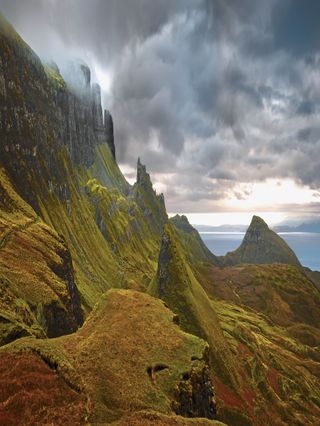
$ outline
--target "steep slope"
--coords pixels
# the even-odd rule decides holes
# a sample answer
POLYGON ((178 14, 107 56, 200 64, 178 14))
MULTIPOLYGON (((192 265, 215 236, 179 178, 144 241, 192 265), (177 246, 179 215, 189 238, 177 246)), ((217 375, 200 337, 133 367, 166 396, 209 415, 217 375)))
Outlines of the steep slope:
POLYGON ((301 269, 290 265, 238 265, 227 268, 222 268, 212 267, 207 279, 202 281, 202 283, 208 294, 214 297, 238 303, 249 308, 265 314, 271 321, 280 326, 287 327, 297 324, 307 324, 312 327, 317 327, 320 320, 320 293, 311 281, 309 280, 301 269))
MULTIPOLYGON (((91 424, 100 424, 115 421, 128 413, 135 413, 141 410, 155 410, 168 416, 172 416, 176 412, 187 417, 214 417, 215 409, 212 385, 208 373, 207 358, 208 346, 206 342, 194 336, 182 332, 174 322, 174 316, 161 301, 141 293, 125 290, 110 290, 103 297, 82 328, 73 335, 47 340, 24 338, 0 349, 0 358, 14 367, 0 376, 4 404, 0 402, 0 418, 24 418, 24 424, 34 424, 34 418, 43 424, 50 420, 51 411, 42 410, 39 404, 39 393, 43 399, 50 398, 51 407, 56 404, 55 424, 83 424, 86 417, 91 424), (47 376, 55 393, 50 394, 51 388, 45 389, 42 380, 35 384, 32 380, 28 386, 28 404, 36 410, 31 413, 25 402, 24 392, 26 388, 24 382, 28 369, 32 368, 43 377, 47 376), (58 392, 59 386, 66 396, 66 401, 60 400, 58 392), (19 383, 17 373, 27 364, 19 383), (23 357, 16 357, 23 352, 23 357), (80 415, 79 406, 83 410, 80 415), (73 421, 75 416, 79 422, 73 421)), ((179 417, 167 417, 172 424, 190 424, 179 417)), ((201 420, 192 424, 217 424, 201 420)), ((153 414, 154 419, 161 419, 161 414, 153 414)), ((147 417, 147 413, 141 415, 137 413, 135 417, 147 417)), ((117 424, 129 424, 123 420, 117 424)))
MULTIPOLYGON (((245 406, 237 394, 231 392, 223 384, 215 383, 216 392, 223 400, 227 406, 236 407, 241 411, 245 411, 255 425, 285 426, 290 425, 314 425, 319 423, 320 413, 320 389, 319 385, 320 373, 320 361, 319 350, 300 343, 286 329, 276 326, 265 316, 231 303, 213 300, 213 304, 217 313, 226 338, 236 354, 237 362, 237 368, 243 373, 243 385, 240 393, 246 402, 245 406)), ((227 423, 235 426, 241 423, 222 412, 219 416, 220 420, 226 419, 227 423)))
POLYGON ((23 201, 14 190, 4 172, 0 168, 0 281, 1 285, 0 294, 0 345, 26 335, 34 335, 40 337, 53 337, 73 332, 82 324, 83 318, 78 290, 75 285, 73 268, 70 254, 63 239, 40 219, 28 204, 23 201))
POLYGON ((82 63, 74 65, 73 74, 76 84, 76 90, 65 83, 56 65, 44 65, 7 22, 1 17, 0 22, 0 103, 1 116, 0 131, 0 162, 13 186, 22 198, 27 201, 43 220, 65 238, 73 259, 75 278, 86 314, 90 311, 103 292, 112 287, 122 287, 144 288, 155 272, 157 255, 160 244, 161 227, 167 219, 163 199, 155 194, 144 167, 139 162, 137 183, 132 189, 125 180, 115 161, 115 152, 112 117, 106 112, 103 119, 99 87, 91 84, 89 68, 82 63), (137 277, 136 270, 140 271, 137 277))
POLYGON ((174 226, 179 237, 180 242, 185 250, 188 260, 192 264, 196 264, 199 262, 207 262, 215 264, 218 264, 218 260, 216 256, 214 256, 204 243, 201 238, 199 232, 195 228, 191 226, 186 216, 178 214, 170 218, 170 221, 174 226))
MULTIPOLYGON (((236 393, 241 389, 241 375, 236 367, 237 362, 222 332, 216 312, 209 298, 197 280, 186 259, 186 255, 171 224, 166 225, 162 240, 157 272, 149 288, 150 294, 161 298, 178 316, 177 320, 182 329, 207 340, 210 348, 210 357, 214 383, 224 383, 225 387, 236 393)), ((226 407, 226 419, 237 418, 239 422, 251 422, 235 407, 226 407)), ((220 399, 220 408, 225 404, 220 399)))
POLYGON ((316 325, 319 321, 320 308, 318 291, 299 268, 287 265, 245 265, 223 268, 208 264, 198 267, 192 271, 186 260, 184 250, 177 240, 174 230, 166 225, 159 257, 157 274, 150 287, 150 292, 163 299, 170 308, 177 314, 182 328, 206 339, 210 344, 211 362, 218 406, 218 418, 231 425, 267 424, 278 425, 313 424, 320 415, 319 385, 320 360, 317 348, 319 344, 319 333, 316 325), (298 369, 300 376, 296 377, 298 369))
POLYGON ((253 216, 251 223, 240 246, 234 252, 230 252, 225 256, 219 258, 224 265, 232 265, 240 263, 265 264, 270 263, 281 263, 301 266, 299 261, 294 253, 283 239, 270 229, 266 223, 259 216, 253 216))

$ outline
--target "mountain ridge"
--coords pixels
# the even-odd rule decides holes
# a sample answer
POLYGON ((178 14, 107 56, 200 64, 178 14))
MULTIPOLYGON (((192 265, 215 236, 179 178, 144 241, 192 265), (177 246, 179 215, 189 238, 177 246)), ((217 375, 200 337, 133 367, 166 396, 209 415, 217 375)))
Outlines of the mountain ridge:
POLYGON ((136 184, 129 186, 119 169, 111 141, 102 124, 98 88, 90 85, 90 70, 82 64, 79 71, 82 94, 73 92, 54 65, 46 67, 2 17, 0 23, 0 201, 0 268, 1 286, 0 313, 0 393, 5 404, 0 404, 0 421, 11 425, 53 421, 57 424, 135 424, 216 425, 214 417, 232 426, 271 424, 277 426, 315 424, 320 417, 319 360, 318 348, 320 339, 316 325, 319 315, 319 292, 296 265, 223 265, 207 251, 198 234, 182 216, 169 221, 163 197, 155 192, 145 166, 138 159, 136 184))

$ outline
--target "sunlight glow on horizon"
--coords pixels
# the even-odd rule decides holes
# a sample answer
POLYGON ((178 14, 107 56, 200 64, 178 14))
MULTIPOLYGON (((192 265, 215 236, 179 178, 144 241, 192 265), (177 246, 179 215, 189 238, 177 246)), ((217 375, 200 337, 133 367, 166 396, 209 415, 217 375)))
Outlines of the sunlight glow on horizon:
POLYGON ((181 213, 186 215, 190 223, 194 225, 219 226, 224 225, 249 225, 253 215, 257 215, 261 217, 271 226, 281 223, 292 216, 295 212, 291 211, 291 206, 296 205, 301 206, 305 204, 319 202, 319 193, 305 186, 301 186, 289 179, 268 179, 264 182, 249 184, 239 184, 230 192, 229 197, 221 201, 219 212, 215 213, 181 213), (224 205, 226 212, 220 210, 224 205))
POLYGON ((243 209, 244 203, 247 210, 272 210, 276 205, 305 204, 313 202, 319 202, 319 193, 306 186, 297 185, 292 179, 267 179, 266 181, 252 184, 238 184, 233 192, 238 192, 245 195, 238 198, 233 196, 226 200, 225 204, 228 208, 243 209))
MULTIPOLYGON (((306 186, 299 185, 291 179, 268 179, 263 182, 249 183, 238 183, 227 193, 224 199, 216 200, 210 200, 206 199, 197 201, 194 205, 188 199, 188 194, 181 194, 178 202, 172 204, 172 199, 166 194, 168 187, 168 177, 172 178, 171 174, 165 173, 163 174, 159 173, 152 176, 153 186, 157 193, 164 193, 168 214, 170 218, 176 214, 185 215, 192 225, 218 226, 225 225, 249 225, 254 214, 263 218, 269 226, 272 226, 297 220, 301 221, 301 218, 309 217, 311 213, 303 210, 303 205, 318 204, 320 201, 320 193, 306 186), (201 203, 203 206, 203 212, 201 212, 201 203)), ((136 169, 126 164, 120 164, 120 167, 128 182, 132 185, 136 182, 136 169)))

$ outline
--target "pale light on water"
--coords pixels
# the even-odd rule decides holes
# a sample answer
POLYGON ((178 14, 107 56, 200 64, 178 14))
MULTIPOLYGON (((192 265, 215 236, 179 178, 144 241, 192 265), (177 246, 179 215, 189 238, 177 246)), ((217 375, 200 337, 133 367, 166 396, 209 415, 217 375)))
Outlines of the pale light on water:
MULTIPOLYGON (((301 264, 313 270, 320 270, 320 233, 286 232, 288 233, 278 233, 288 244, 300 260, 301 264)), ((217 256, 224 255, 229 251, 235 250, 241 243, 245 233, 243 232, 200 232, 201 237, 209 249, 217 256)))

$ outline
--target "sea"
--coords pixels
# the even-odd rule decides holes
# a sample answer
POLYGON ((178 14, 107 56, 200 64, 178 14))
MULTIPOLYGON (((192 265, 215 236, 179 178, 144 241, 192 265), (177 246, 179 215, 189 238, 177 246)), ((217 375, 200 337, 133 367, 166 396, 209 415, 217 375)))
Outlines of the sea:
MULTIPOLYGON (((279 234, 287 243, 295 253, 302 265, 311 268, 309 269, 320 271, 320 233, 298 232, 283 232, 279 234)), ((216 255, 225 255, 227 252, 235 250, 241 243, 245 233, 243 232, 200 232, 201 237, 209 249, 216 255)))

